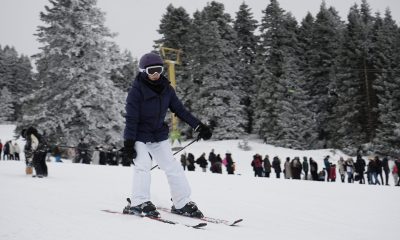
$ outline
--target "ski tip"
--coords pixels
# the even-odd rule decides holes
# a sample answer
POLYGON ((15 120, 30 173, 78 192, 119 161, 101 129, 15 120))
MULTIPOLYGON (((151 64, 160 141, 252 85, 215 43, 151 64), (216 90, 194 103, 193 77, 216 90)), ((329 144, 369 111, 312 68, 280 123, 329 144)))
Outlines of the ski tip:
POLYGON ((242 219, 237 219, 239 220, 235 220, 231 225, 230 223, 230 226, 234 226, 238 223, 242 222, 244 220, 242 219))
POLYGON ((200 223, 194 226, 191 227, 198 229, 199 228, 201 228, 207 226, 207 223, 200 223))

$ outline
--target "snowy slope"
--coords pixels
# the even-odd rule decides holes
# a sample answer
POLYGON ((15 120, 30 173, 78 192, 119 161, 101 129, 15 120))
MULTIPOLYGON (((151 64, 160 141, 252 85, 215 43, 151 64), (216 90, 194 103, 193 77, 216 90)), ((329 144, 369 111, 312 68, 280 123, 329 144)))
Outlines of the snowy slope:
MULTIPOLYGON (((209 173, 195 172, 188 172, 187 175, 192 187, 192 197, 207 216, 231 219, 240 217, 245 220, 238 227, 210 224, 203 230, 192 229, 181 226, 170 225, 132 216, 117 215, 101 212, 100 209, 122 210, 126 203, 124 198, 129 197, 131 189, 132 169, 125 167, 104 166, 49 162, 49 177, 42 179, 32 178, 24 174, 24 162, 0 161, 0 239, 8 240, 41 239, 75 240, 82 239, 210 239, 308 239, 395 239, 398 234, 400 188, 391 186, 387 187, 363 185, 260 178, 253 178, 249 161, 245 157, 252 152, 243 152, 236 149, 237 141, 222 141, 220 142, 201 142, 193 144, 188 150, 198 156, 197 152, 207 152, 214 147, 216 152, 225 151, 229 147, 242 172, 241 176, 218 175, 209 173)), ((166 178, 161 170, 155 169, 152 173, 152 200, 156 205, 170 207, 170 196, 166 178)), ((286 155, 301 154, 290 150, 279 149, 251 141, 252 151, 265 155, 268 151, 272 155, 279 152, 286 155)), ((199 221, 162 213, 164 217, 186 223, 195 223, 199 221)), ((330 151, 322 150, 304 153, 310 156, 325 155, 330 151)))

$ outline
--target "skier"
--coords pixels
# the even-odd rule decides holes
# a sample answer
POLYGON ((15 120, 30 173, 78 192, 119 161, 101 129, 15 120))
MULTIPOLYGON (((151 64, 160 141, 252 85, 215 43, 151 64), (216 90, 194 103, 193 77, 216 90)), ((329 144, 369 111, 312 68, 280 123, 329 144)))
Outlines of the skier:
POLYGON ((24 148, 26 160, 29 166, 32 162, 35 169, 36 174, 34 177, 38 177, 40 178, 48 176, 48 169, 45 161, 47 152, 48 151, 48 147, 43 137, 38 133, 37 129, 33 127, 31 127, 22 130, 21 135, 26 141, 25 148, 24 148))
POLYGON ((189 112, 185 108, 176 95, 175 91, 166 77, 162 75, 163 69, 163 60, 158 54, 152 53, 147 53, 140 58, 139 63, 139 72, 135 79, 127 97, 126 108, 126 124, 124 132, 124 148, 126 156, 130 159, 134 159, 133 174, 133 183, 132 206, 129 210, 134 214, 144 214, 153 217, 159 217, 160 215, 155 206, 150 200, 150 182, 151 177, 150 172, 152 164, 151 158, 157 162, 159 166, 166 174, 170 188, 173 203, 172 210, 175 213, 195 217, 202 218, 203 215, 194 202, 190 200, 191 191, 190 187, 180 163, 174 159, 170 142, 168 139, 169 127, 164 121, 168 108, 181 119, 192 127, 198 134, 198 139, 202 139, 207 140, 211 138, 212 133, 209 127, 202 123, 189 112))

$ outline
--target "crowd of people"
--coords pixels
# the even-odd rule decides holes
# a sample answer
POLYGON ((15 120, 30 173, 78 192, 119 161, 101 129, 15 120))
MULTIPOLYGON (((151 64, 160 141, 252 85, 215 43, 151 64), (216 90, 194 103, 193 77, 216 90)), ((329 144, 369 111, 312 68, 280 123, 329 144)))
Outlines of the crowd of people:
POLYGON ((0 160, 20 160, 20 156, 21 150, 17 142, 14 142, 14 143, 10 140, 5 142, 3 146, 3 144, 0 138, 0 160))
MULTIPOLYGON (((360 155, 357 156, 355 161, 351 157, 345 160, 342 156, 336 162, 332 162, 330 156, 326 156, 323 161, 323 165, 319 167, 317 162, 312 158, 303 157, 303 162, 298 156, 291 159, 288 156, 283 163, 278 156, 273 157, 272 162, 268 154, 264 158, 259 154, 255 154, 251 162, 255 177, 265 177, 269 178, 271 174, 275 173, 276 178, 281 178, 281 173, 285 179, 299 179, 319 181, 335 182, 338 174, 341 182, 367 184, 389 185, 389 177, 392 175, 395 185, 400 187, 400 159, 395 160, 391 168, 389 165, 389 158, 385 157, 381 159, 377 156, 368 158, 368 162, 360 155)), ((114 144, 104 147, 100 145, 92 149, 82 138, 77 146, 73 148, 74 154, 73 163, 108 165, 114 165, 131 166, 132 161, 126 158, 123 153, 123 149, 118 149, 114 144)), ((197 166, 201 171, 222 174, 224 167, 227 174, 235 174, 236 166, 231 153, 227 152, 223 158, 218 152, 216 155, 213 148, 208 156, 204 152, 197 158, 191 153, 182 153, 179 159, 184 170, 191 171, 195 171, 197 166)), ((40 154, 40 156, 36 156, 36 164, 34 154, 38 151, 32 151, 31 140, 27 139, 28 144, 25 147, 25 155, 27 152, 27 165, 32 165, 43 176, 47 176, 46 154, 40 154)), ((20 155, 21 151, 17 142, 7 141, 3 144, 0 139, 0 160, 20 160, 20 155)), ((51 148, 46 146, 48 150, 47 154, 51 153, 54 157, 56 162, 62 162, 61 157, 63 148, 58 145, 51 148)), ((33 130, 33 136, 43 142, 45 142, 42 136, 38 134, 36 129, 31 130, 26 138, 30 138, 33 130)), ((41 146, 42 152, 45 150, 41 146)))
POLYGON ((206 172, 209 165, 209 171, 213 173, 217 173, 222 174, 223 167, 225 167, 228 174, 234 174, 236 166, 234 160, 233 162, 232 154, 229 152, 226 153, 224 158, 222 160, 221 154, 215 154, 213 148, 208 156, 208 159, 206 159, 206 153, 202 153, 199 158, 195 159, 194 155, 191 153, 185 154, 187 153, 181 154, 181 164, 184 170, 191 171, 195 171, 196 167, 195 164, 199 165, 203 172, 206 172))
POLYGON ((392 174, 395 185, 400 187, 400 174, 399 170, 400 166, 400 159, 394 160, 393 168, 389 166, 389 158, 385 156, 382 160, 377 156, 368 158, 368 165, 361 155, 358 155, 355 162, 351 157, 345 160, 342 156, 336 163, 330 162, 330 156, 326 156, 323 161, 323 166, 319 170, 318 163, 312 158, 303 157, 303 162, 301 162, 299 156, 292 159, 287 157, 282 170, 282 163, 279 157, 275 156, 271 162, 268 155, 266 155, 263 160, 260 154, 255 154, 251 163, 254 172, 254 176, 259 177, 269 177, 273 170, 276 174, 276 178, 280 178, 282 172, 285 179, 300 179, 318 181, 336 182, 337 173, 339 173, 341 182, 346 182, 351 183, 358 182, 361 184, 367 184, 389 185, 389 177, 391 172, 392 174), (383 179, 383 173, 385 177, 383 179))

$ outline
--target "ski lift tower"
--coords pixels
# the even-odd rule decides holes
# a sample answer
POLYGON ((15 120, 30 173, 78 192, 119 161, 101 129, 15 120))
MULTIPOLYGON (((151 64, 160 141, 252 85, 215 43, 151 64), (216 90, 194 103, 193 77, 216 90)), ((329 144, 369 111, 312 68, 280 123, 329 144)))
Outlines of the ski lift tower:
MULTIPOLYGON (((176 89, 176 83, 175 66, 176 64, 181 65, 181 60, 180 55, 182 51, 177 49, 169 48, 165 47, 161 47, 160 51, 165 63, 168 65, 168 73, 169 79, 173 88, 176 89)), ((174 115, 176 114, 172 114, 172 128, 171 135, 170 137, 172 141, 172 146, 176 140, 180 143, 180 133, 177 127, 178 125, 178 118, 174 115)))

